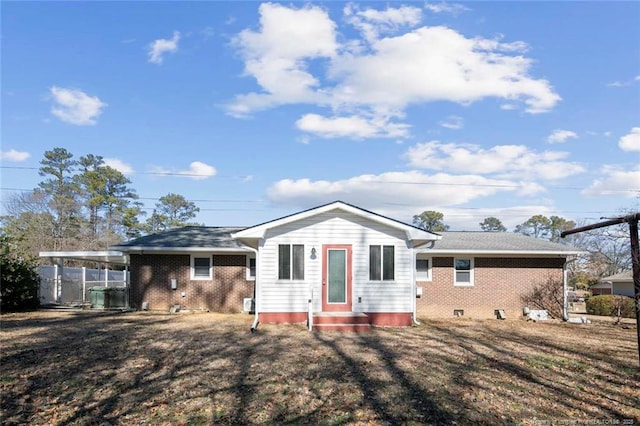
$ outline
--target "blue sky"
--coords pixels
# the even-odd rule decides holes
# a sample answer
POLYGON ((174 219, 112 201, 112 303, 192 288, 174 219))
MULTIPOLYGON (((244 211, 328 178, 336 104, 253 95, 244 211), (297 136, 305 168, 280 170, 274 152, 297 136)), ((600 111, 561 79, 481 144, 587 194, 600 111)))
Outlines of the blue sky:
POLYGON ((4 201, 18 189, 33 189, 41 179, 36 170, 45 150, 64 146, 78 158, 89 153, 103 156, 107 162, 127 175, 149 212, 158 198, 170 192, 181 194, 201 207, 196 220, 210 226, 251 225, 338 199, 405 221, 425 210, 439 210, 453 230, 476 230, 484 217, 497 216, 511 229, 534 214, 558 215, 581 222, 619 214, 620 210, 640 208, 640 2, 311 2, 199 2, 2 2, 2 99, 1 194, 4 201))

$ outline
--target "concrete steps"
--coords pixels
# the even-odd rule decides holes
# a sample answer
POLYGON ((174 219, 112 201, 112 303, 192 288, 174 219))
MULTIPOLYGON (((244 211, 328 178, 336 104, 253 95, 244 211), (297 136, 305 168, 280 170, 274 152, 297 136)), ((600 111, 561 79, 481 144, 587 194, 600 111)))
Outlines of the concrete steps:
POLYGON ((348 312, 326 312, 322 313, 315 313, 313 317, 313 325, 312 330, 322 332, 329 331, 352 332, 367 332, 371 331, 371 325, 368 316, 362 313, 348 312))

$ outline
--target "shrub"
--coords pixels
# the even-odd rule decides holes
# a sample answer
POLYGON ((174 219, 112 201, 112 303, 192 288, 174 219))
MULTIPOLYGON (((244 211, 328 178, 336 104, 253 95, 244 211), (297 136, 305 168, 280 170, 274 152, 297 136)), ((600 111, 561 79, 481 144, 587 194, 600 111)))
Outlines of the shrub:
POLYGON ((549 316, 558 319, 562 318, 563 314, 563 283, 560 281, 550 276, 545 281, 537 284, 527 293, 521 297, 523 303, 528 307, 541 310, 546 310, 549 316))
POLYGON ((7 312, 29 310, 36 309, 39 305, 38 291, 39 283, 35 262, 21 257, 16 257, 11 255, 7 238, 2 238, 2 251, 0 254, 0 312, 7 312))
POLYGON ((587 313, 594 315, 609 316, 618 316, 618 306, 620 309, 620 316, 626 318, 635 318, 635 312, 634 299, 626 296, 612 295, 598 295, 589 297, 586 302, 587 313))

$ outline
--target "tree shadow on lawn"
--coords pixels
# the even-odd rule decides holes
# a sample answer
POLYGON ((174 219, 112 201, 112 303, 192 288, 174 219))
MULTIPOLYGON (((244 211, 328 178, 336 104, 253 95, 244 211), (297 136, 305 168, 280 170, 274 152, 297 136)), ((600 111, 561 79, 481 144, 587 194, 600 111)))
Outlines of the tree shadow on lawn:
MULTIPOLYGON (((576 334, 586 340, 593 331, 566 324, 547 324, 531 325, 528 330, 481 327, 481 331, 470 331, 468 326, 452 327, 450 323, 442 324, 431 322, 426 325, 432 332, 430 336, 431 342, 439 342, 443 345, 457 345, 466 352, 467 361, 460 364, 456 381, 470 389, 484 389, 489 392, 503 391, 528 401, 530 415, 540 418, 567 418, 567 413, 572 413, 571 418, 593 419, 598 418, 640 420, 637 402, 640 397, 639 382, 640 375, 637 370, 628 368, 630 357, 619 358, 613 349, 606 356, 599 348, 594 355, 587 344, 582 350, 570 344, 563 345, 560 336, 576 334), (543 334, 530 332, 532 327, 538 327, 543 334)), ((601 336, 600 344, 614 346, 606 336, 601 336)))
MULTIPOLYGON (((0 423, 7 424, 243 424, 485 424, 513 424, 525 417, 575 414, 584 419, 584 404, 591 404, 591 414, 620 418, 634 401, 622 392, 615 394, 615 383, 596 393, 599 399, 587 403, 590 390, 575 393, 561 382, 571 380, 586 386, 594 382, 579 379, 581 374, 597 373, 597 369, 573 361, 581 355, 563 349, 551 336, 547 339, 526 331, 457 326, 455 322, 429 322, 421 327, 378 329, 366 334, 310 333, 302 326, 261 326, 256 334, 249 334, 250 316, 202 314, 187 315, 98 313, 93 315, 84 313, 3 318, 0 375, 0 423), (567 370, 546 369, 547 358, 531 356, 529 351, 560 359, 567 370), (608 392, 617 403, 607 404, 603 396, 608 392)), ((605 372, 615 371, 618 361, 599 352, 597 360, 605 372)), ((620 385, 629 386, 628 380, 620 380, 620 385)))

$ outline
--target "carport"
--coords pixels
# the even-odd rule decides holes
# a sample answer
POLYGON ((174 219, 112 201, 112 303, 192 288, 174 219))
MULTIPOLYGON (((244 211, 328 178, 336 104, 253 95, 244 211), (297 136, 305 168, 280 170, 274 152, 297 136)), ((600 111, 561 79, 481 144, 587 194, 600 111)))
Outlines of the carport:
POLYGON ((38 273, 40 280, 39 297, 42 304, 47 304, 73 306, 85 306, 88 302, 88 290, 93 287, 102 287, 107 288, 111 287, 124 288, 125 297, 124 308, 129 308, 129 259, 127 255, 118 251, 47 251, 39 253, 39 257, 51 260, 51 266, 38 266, 38 273), (70 267, 64 266, 65 260, 71 260, 96 263, 97 268, 93 269, 85 267, 70 267), (108 269, 114 266, 124 267, 122 270, 108 269))

